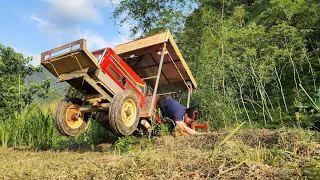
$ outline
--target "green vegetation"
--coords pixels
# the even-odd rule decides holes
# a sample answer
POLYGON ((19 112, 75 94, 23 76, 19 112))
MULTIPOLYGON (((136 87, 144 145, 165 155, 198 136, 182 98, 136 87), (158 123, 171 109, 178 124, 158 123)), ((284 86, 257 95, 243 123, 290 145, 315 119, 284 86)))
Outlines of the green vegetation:
MULTIPOLYGON (((198 83, 199 87, 192 99, 192 104, 200 107, 202 120, 209 121, 214 129, 225 128, 233 124, 246 120, 251 127, 277 128, 282 126, 297 127, 310 127, 310 123, 303 123, 309 120, 300 118, 298 123, 293 112, 296 106, 311 105, 310 101, 299 86, 300 83, 312 97, 319 87, 320 24, 320 6, 318 0, 303 0, 297 1, 275 0, 268 1, 262 0, 251 0, 247 1, 239 0, 190 0, 150 1, 131 0, 122 1, 113 14, 115 21, 121 24, 135 22, 136 26, 132 27, 133 36, 139 35, 143 36, 153 34, 168 29, 174 33, 180 49, 198 83)), ((181 101, 185 101, 185 97, 181 96, 181 101)))
POLYGON ((4 147, 29 146, 42 149, 47 149, 52 147, 52 145, 56 144, 56 141, 58 134, 55 129, 50 111, 46 112, 42 112, 40 109, 32 108, 32 109, 27 106, 19 112, 15 112, 9 119, 5 121, 0 123, 1 144, 3 148, 4 147))
POLYGON ((96 145, 100 143, 113 141, 117 140, 110 132, 106 131, 103 127, 94 121, 90 120, 88 127, 85 133, 80 136, 76 137, 66 137, 61 135, 56 129, 54 123, 53 116, 50 109, 46 110, 40 108, 40 107, 33 104, 34 107, 27 106, 19 112, 15 112, 10 118, 5 121, 0 122, 0 147, 6 148, 7 147, 18 147, 25 146, 30 147, 41 150, 54 149, 63 149, 71 147, 89 147, 95 144, 96 145))
POLYGON ((24 83, 27 76, 35 72, 39 72, 43 69, 40 67, 34 67, 28 63, 32 60, 32 57, 25 58, 22 54, 16 52, 10 47, 5 47, 0 44, 0 108, 0 122, 6 120, 15 113, 20 112, 23 108, 31 103, 36 95, 40 97, 45 98, 50 95, 49 87, 50 89, 50 79, 47 79, 38 84, 32 83, 26 86, 24 83))
MULTIPOLYGON (((231 130, 192 136, 179 137, 165 136, 158 137, 143 136, 138 138, 133 136, 117 139, 93 121, 89 121, 89 126, 85 133, 75 138, 61 136, 54 128, 51 110, 41 110, 37 108, 26 107, 21 113, 15 115, 8 121, 0 123, 0 135, 1 141, 0 154, 1 178, 62 178, 74 178, 78 179, 91 178, 108 178, 133 179, 168 178, 175 177, 181 179, 192 179, 215 178, 227 179, 232 178, 253 178, 264 179, 268 178, 283 179, 290 177, 314 179, 319 176, 320 168, 320 136, 318 132, 300 129, 279 128, 278 130, 272 130, 249 128, 242 128, 243 123, 231 130), (28 166, 21 166, 21 164, 28 164, 28 166), (109 142, 114 144, 105 144, 109 142), (48 149, 48 151, 40 151, 48 149)), ((162 134, 167 130, 161 130, 162 134)))
POLYGON ((51 102, 57 99, 62 97, 65 93, 67 88, 68 88, 68 84, 65 82, 57 83, 57 81, 56 79, 50 72, 43 68, 43 71, 39 72, 35 72, 31 75, 30 76, 26 76, 24 84, 28 87, 33 86, 36 84, 42 84, 45 80, 48 84, 49 87, 50 85, 50 90, 46 96, 45 97, 40 95, 41 96, 35 96, 34 95, 33 100, 40 103, 41 104, 46 104, 51 102))
POLYGON ((319 177, 320 167, 320 155, 319 138, 319 134, 314 132, 300 129, 288 129, 282 128, 278 130, 252 129, 240 129, 215 151, 215 147, 230 133, 221 131, 218 136, 212 133, 198 136, 188 136, 176 138, 169 136, 156 137, 151 139, 128 137, 123 139, 104 153, 98 152, 93 148, 82 148, 76 147, 61 151, 59 150, 39 151, 27 150, 23 148, 12 148, 6 149, 0 148, 0 175, 4 179, 46 179, 50 178, 73 179, 168 179, 172 178, 183 179, 307 179, 315 179, 319 177))

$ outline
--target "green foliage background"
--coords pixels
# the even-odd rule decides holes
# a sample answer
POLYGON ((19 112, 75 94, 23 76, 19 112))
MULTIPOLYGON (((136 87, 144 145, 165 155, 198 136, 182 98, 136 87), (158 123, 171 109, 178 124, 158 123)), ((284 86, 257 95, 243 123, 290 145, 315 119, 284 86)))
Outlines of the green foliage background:
POLYGON ((25 58, 21 53, 16 53, 13 48, 9 47, 5 47, 0 44, 0 121, 3 121, 9 118, 16 112, 20 112, 24 107, 32 103, 35 97, 48 98, 52 93, 50 90, 51 79, 43 79, 41 82, 37 83, 32 82, 25 84, 25 79, 32 74, 38 72, 40 72, 44 69, 40 67, 35 67, 29 64, 32 59, 32 57, 25 58))
MULTIPOLYGON (((299 0, 295 1, 277 0, 199 0, 191 1, 173 0, 169 1, 136 0, 122 1, 115 11, 114 18, 119 24, 135 22, 136 26, 132 27, 132 37, 139 37, 156 33, 168 29, 173 33, 180 49, 199 85, 198 89, 192 98, 193 105, 199 106, 201 111, 201 120, 210 122, 213 128, 219 129, 244 120, 248 121, 250 126, 256 126, 272 128, 284 126, 307 126, 309 119, 309 115, 304 118, 296 119, 294 115, 295 106, 311 104, 299 86, 300 83, 312 97, 319 87, 320 21, 320 4, 318 0, 299 0)), ((184 101, 184 95, 180 99, 184 101)))

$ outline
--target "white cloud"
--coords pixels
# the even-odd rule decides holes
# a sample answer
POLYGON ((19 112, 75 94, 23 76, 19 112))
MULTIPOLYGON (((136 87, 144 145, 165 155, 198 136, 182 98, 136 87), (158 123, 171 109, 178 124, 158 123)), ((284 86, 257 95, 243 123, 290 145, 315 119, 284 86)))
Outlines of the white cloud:
POLYGON ((122 26, 119 30, 119 34, 115 36, 107 36, 109 34, 102 34, 109 38, 107 40, 102 36, 96 33, 90 29, 82 28, 80 22, 87 21, 92 23, 101 24, 103 23, 103 19, 99 12, 102 8, 106 8, 110 7, 114 4, 117 4, 121 1, 117 0, 42 0, 48 4, 48 8, 40 15, 34 14, 29 18, 37 23, 37 27, 39 31, 48 36, 49 38, 56 46, 65 44, 66 43, 82 38, 87 40, 89 50, 94 50, 106 47, 110 47, 112 48, 115 46, 129 41, 128 34, 129 36, 129 25, 122 26))
POLYGON ((99 6, 110 6, 115 5, 120 3, 120 0, 91 0, 91 1, 94 5, 94 6, 98 7, 99 6))
POLYGON ((110 47, 114 48, 115 46, 121 44, 129 42, 131 40, 125 35, 120 35, 122 34, 118 35, 115 39, 112 39, 114 40, 110 42, 110 47))
MULTIPOLYGON (((58 22, 63 24, 67 24, 74 23, 80 21, 87 21, 92 22, 98 24, 103 24, 103 19, 101 15, 99 14, 94 2, 98 0, 96 0, 92 1, 88 0, 43 0, 48 3, 50 8, 49 7, 46 11, 47 16, 49 17, 51 21, 58 22)), ((100 0, 99 1, 104 4, 107 2, 100 0)))
POLYGON ((61 32, 57 26, 56 24, 51 23, 48 21, 42 19, 35 15, 31 15, 30 18, 38 23, 38 28, 41 33, 46 34, 49 38, 50 39, 58 43, 61 41, 60 36, 61 36, 61 32))
POLYGON ((108 44, 106 40, 102 37, 98 35, 97 35, 92 32, 88 30, 83 31, 79 30, 77 33, 77 38, 80 39, 85 39, 87 40, 88 48, 93 50, 94 49, 98 49, 103 48, 108 46, 108 44))
POLYGON ((46 20, 42 19, 35 15, 32 15, 30 18, 38 23, 38 27, 39 31, 46 35, 57 44, 61 45, 61 36, 63 35, 75 40, 77 39, 81 39, 82 38, 87 40, 88 44, 88 48, 94 50, 94 49, 98 49, 106 47, 113 47, 119 44, 124 43, 129 41, 127 34, 128 34, 128 28, 126 27, 122 27, 119 35, 108 41, 106 40, 101 36, 87 29, 85 31, 78 27, 78 28, 72 27, 74 28, 62 28, 53 23, 50 22, 46 20))
POLYGON ((17 48, 13 47, 14 50, 18 53, 19 53, 23 54, 25 58, 27 57, 31 57, 29 56, 33 57, 33 60, 29 63, 31 64, 35 66, 36 66, 40 65, 41 57, 41 55, 37 53, 33 53, 27 50, 17 48))
POLYGON ((88 47, 90 50, 94 50, 103 48, 108 47, 114 48, 116 45, 128 42, 128 40, 125 36, 119 35, 109 41, 110 40, 105 40, 103 37, 96 34, 89 30, 86 30, 82 31, 79 29, 77 33, 77 38, 80 39, 86 39, 87 41, 88 47))
POLYGON ((102 14, 98 11, 102 8, 113 8, 113 5, 116 5, 120 3, 120 0, 42 0, 48 4, 48 9, 47 7, 44 13, 51 22, 62 25, 67 26, 74 23, 87 21, 92 22, 98 24, 102 24, 104 23, 102 14))

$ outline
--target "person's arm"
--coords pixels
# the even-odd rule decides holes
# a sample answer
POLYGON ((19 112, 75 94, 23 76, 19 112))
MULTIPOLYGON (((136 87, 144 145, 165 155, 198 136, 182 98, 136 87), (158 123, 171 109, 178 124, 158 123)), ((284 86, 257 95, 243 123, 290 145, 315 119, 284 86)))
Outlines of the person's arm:
POLYGON ((194 134, 201 134, 197 132, 196 131, 190 128, 182 121, 176 121, 176 125, 182 130, 189 134, 193 135, 194 134))

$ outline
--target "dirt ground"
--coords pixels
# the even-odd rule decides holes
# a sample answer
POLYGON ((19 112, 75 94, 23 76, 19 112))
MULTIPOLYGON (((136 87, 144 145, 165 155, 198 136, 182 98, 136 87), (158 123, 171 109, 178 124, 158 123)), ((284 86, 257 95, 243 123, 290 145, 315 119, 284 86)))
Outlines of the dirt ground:
POLYGON ((301 178, 314 179, 320 177, 320 152, 319 133, 312 133, 301 130, 281 130, 273 131, 253 129, 240 132, 220 146, 220 142, 226 137, 227 133, 218 135, 213 133, 203 135, 179 137, 164 136, 150 139, 146 138, 140 140, 133 144, 133 148, 128 152, 122 152, 109 144, 103 144, 90 148, 78 148, 42 151, 36 151, 30 148, 0 148, 0 179, 297 179, 301 178))

